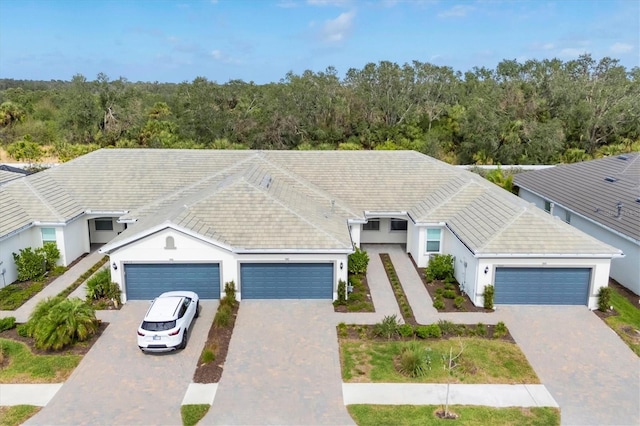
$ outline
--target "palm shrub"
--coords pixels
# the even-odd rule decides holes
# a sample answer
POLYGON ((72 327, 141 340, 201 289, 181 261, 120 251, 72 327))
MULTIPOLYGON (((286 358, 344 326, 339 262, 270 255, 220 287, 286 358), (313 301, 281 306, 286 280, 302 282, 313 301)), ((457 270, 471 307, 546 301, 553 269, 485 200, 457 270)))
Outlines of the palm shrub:
POLYGON ((355 247, 355 252, 348 256, 348 269, 349 273, 354 274, 364 274, 366 273, 369 261, 369 257, 366 251, 362 250, 358 247, 355 247))
POLYGON ((92 300, 97 300, 105 297, 108 290, 108 287, 111 281, 111 275, 109 269, 102 269, 99 271, 87 281, 86 286, 86 293, 87 299, 92 300))
POLYGON ((37 303, 28 320, 24 325, 20 327, 20 333, 26 337, 33 337, 37 326, 48 314, 52 309, 55 306, 63 300, 63 297, 58 296, 54 297, 51 297, 44 299, 37 303))
POLYGON ((454 275, 454 263, 453 256, 451 255, 436 254, 431 258, 425 271, 425 277, 429 283, 435 280, 452 280, 454 275))
POLYGON ((73 343, 84 341, 94 335, 98 329, 99 323, 95 315, 95 311, 91 305, 79 298, 71 298, 69 299, 63 299, 56 304, 52 306, 50 310, 35 323, 33 330, 33 336, 36 347, 43 349, 48 349, 59 350, 73 343))

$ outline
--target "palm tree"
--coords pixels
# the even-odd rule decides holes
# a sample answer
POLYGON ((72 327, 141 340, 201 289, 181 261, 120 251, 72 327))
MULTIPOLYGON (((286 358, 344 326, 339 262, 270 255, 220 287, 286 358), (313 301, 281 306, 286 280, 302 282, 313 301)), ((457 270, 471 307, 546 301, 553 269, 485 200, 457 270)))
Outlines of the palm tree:
POLYGON ((94 335, 98 328, 98 321, 95 315, 95 310, 88 304, 79 298, 72 298, 63 300, 51 308, 48 314, 40 320, 36 326, 34 337, 36 347, 43 349, 48 349, 59 350, 66 346, 79 341, 83 341, 94 335))

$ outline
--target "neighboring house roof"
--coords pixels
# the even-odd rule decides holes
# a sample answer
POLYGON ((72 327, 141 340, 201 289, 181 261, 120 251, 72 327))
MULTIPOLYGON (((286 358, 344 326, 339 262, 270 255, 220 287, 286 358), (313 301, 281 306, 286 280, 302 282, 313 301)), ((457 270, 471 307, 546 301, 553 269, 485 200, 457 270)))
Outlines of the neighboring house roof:
POLYGON ((545 199, 640 243, 640 153, 636 152, 589 161, 553 167, 548 169, 517 174, 514 178, 514 184, 545 199))
POLYGON ((591 255, 612 256, 621 252, 558 220, 477 175, 412 151, 253 151, 108 149, 96 151, 57 167, 0 187, 0 203, 13 206, 1 215, 0 238, 31 222, 67 222, 83 212, 118 215, 123 220, 136 221, 104 248, 110 250, 169 226, 200 236, 204 239, 238 251, 299 250, 319 251, 334 250, 350 251, 352 247, 348 221, 362 221, 377 215, 407 214, 418 225, 444 223, 477 255, 591 255))
POLYGON ((15 167, 3 164, 0 164, 0 186, 7 182, 30 174, 28 171, 15 167))

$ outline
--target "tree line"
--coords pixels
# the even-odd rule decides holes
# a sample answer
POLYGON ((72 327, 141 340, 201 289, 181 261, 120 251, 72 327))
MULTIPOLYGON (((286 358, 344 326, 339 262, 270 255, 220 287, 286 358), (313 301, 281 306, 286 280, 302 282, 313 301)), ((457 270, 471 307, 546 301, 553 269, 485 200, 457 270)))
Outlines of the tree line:
POLYGON ((101 72, 92 82, 82 75, 76 75, 69 81, 47 81, 0 80, 0 144, 14 157, 29 161, 42 154, 45 146, 63 161, 101 147, 190 148, 201 149, 412 149, 454 164, 542 164, 579 161, 623 152, 640 151, 640 67, 628 70, 615 59, 606 57, 598 60, 584 54, 576 60, 564 61, 557 59, 525 61, 504 60, 493 69, 475 67, 463 73, 448 67, 415 61, 402 65, 386 61, 370 63, 359 69, 351 68, 342 79, 332 66, 321 72, 289 73, 278 82, 260 85, 235 79, 221 85, 202 77, 184 83, 132 82, 123 77, 113 80, 101 72))

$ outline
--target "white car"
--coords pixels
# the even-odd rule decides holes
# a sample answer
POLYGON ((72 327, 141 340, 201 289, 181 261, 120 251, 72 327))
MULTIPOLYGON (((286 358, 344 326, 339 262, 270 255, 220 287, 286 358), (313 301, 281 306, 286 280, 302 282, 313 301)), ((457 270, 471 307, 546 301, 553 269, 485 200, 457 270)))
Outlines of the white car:
POLYGON ((137 331, 137 339, 139 348, 144 351, 157 352, 164 352, 186 348, 189 328, 192 322, 199 314, 199 298, 196 293, 189 291, 173 291, 164 293, 152 301, 146 314, 137 331))

